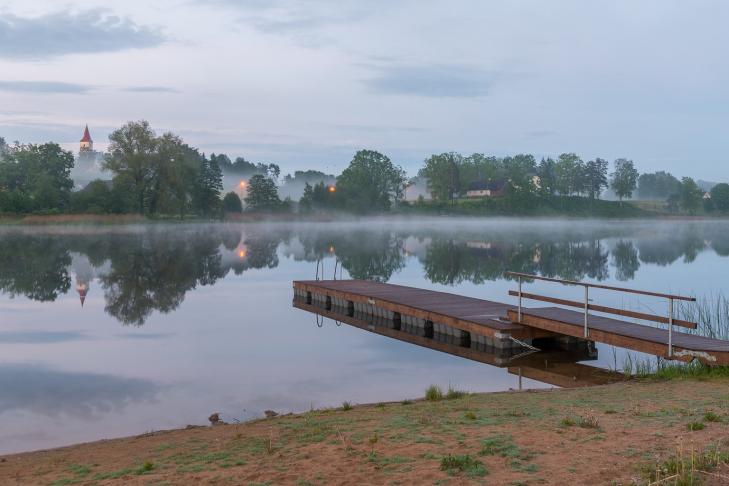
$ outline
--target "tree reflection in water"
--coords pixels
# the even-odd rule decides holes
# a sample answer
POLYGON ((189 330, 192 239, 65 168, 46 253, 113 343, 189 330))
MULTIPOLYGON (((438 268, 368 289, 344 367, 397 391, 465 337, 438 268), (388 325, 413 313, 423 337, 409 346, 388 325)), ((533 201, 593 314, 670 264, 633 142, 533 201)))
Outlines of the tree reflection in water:
POLYGON ((496 228, 458 230, 434 229, 400 230, 385 226, 306 225, 289 228, 260 225, 183 225, 170 228, 158 226, 86 230, 5 229, 0 234, 0 290, 11 297, 23 296, 36 301, 53 301, 70 291, 72 278, 76 278, 77 291, 95 280, 103 291, 106 312, 123 324, 141 326, 153 312, 169 313, 178 308, 188 292, 199 286, 212 285, 230 273, 241 275, 251 269, 275 269, 282 258, 313 263, 322 259, 338 260, 351 278, 388 281, 413 258, 422 266, 426 278, 433 283, 455 285, 464 282, 481 283, 503 278, 504 271, 510 270, 572 280, 613 278, 623 281, 634 279, 642 264, 669 265, 680 260, 691 262, 702 252, 708 251, 722 257, 729 256, 729 225, 701 224, 600 227, 596 229, 554 231, 496 228))

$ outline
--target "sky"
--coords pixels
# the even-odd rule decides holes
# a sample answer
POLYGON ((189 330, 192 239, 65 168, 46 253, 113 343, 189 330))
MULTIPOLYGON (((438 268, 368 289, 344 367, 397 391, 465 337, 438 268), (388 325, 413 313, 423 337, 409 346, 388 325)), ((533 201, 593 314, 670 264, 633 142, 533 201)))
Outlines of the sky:
POLYGON ((346 167, 356 150, 367 148, 383 152, 413 175, 430 154, 451 151, 500 155, 531 153, 539 158, 574 151, 584 158, 631 158, 641 172, 664 170, 705 180, 729 180, 729 28, 729 1, 623 0, 501 0, 218 0, 94 1, 0 0, 0 135, 11 141, 40 143, 51 140, 75 150, 87 122, 97 147, 103 149, 109 133, 129 120, 147 119, 158 133, 171 130, 199 149, 281 166, 283 174, 310 167, 336 174, 346 167))

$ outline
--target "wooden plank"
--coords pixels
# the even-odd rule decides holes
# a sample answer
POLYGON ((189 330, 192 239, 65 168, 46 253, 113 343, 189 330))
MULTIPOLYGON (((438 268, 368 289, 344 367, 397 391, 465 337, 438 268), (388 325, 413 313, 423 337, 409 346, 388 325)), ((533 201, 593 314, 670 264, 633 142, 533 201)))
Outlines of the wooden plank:
POLYGON ((642 295, 695 302, 697 298, 648 291, 626 288, 576 281, 559 279, 517 272, 505 272, 506 275, 558 283, 567 285, 584 286, 592 288, 609 290, 642 295))
POLYGON ((490 337, 507 337, 511 335, 518 339, 529 339, 537 337, 544 337, 552 334, 519 325, 509 321, 499 321, 496 316, 506 318, 506 311, 513 306, 506 304, 445 293, 376 282, 344 280, 331 281, 295 281, 294 286, 305 291, 328 295, 360 303, 374 305, 390 311, 440 323, 475 334, 490 337), (461 316, 479 316, 466 318, 461 316))
MULTIPOLYGON (((668 324, 670 320, 665 316, 659 316, 633 311, 614 308, 593 304, 588 304, 588 310, 619 315, 625 317, 629 317, 661 323, 668 324)), ((531 300, 535 300, 584 309, 584 303, 580 302, 522 292, 522 297, 531 300)), ((691 329, 697 329, 697 323, 678 319, 673 319, 673 325, 691 329)), ((509 296, 520 296, 517 291, 509 290, 509 296)))

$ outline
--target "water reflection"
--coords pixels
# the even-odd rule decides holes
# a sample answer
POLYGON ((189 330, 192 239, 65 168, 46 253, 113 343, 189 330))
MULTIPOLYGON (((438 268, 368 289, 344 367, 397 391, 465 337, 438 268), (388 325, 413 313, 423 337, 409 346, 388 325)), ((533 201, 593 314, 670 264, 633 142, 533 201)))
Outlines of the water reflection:
POLYGON ((711 252, 721 257, 729 256, 729 226, 721 223, 672 224, 652 223, 627 223, 579 227, 578 223, 568 223, 559 230, 494 224, 461 228, 383 225, 349 224, 269 226, 261 225, 236 226, 216 225, 117 228, 110 230, 3 230, 0 234, 0 290, 11 296, 23 296, 39 302, 53 301, 73 290, 78 294, 81 306, 93 292, 102 292, 106 312, 123 324, 141 326, 154 312, 169 313, 179 308, 188 292, 199 287, 214 285, 228 274, 241 275, 252 269, 274 269, 282 258, 313 263, 322 259, 332 262, 328 268, 331 273, 335 258, 350 278, 387 281, 404 269, 409 259, 416 259, 421 265, 426 279, 434 284, 453 285, 468 282, 476 284, 501 279, 507 270, 538 274, 564 279, 633 280, 643 264, 669 266, 678 261, 692 263, 701 252, 711 252))
POLYGON ((616 371, 612 371, 581 363, 585 361, 597 361, 598 352, 593 343, 582 340, 556 340, 550 343, 552 349, 536 351, 518 347, 498 348, 484 345, 468 339, 458 339, 451 335, 437 334, 426 336, 414 329, 398 328, 393 321, 371 315, 358 314, 351 316, 333 309, 327 310, 315 304, 307 304, 304 299, 294 297, 293 307, 315 314, 323 326, 323 318, 331 319, 338 325, 344 324, 397 340, 500 368, 507 368, 508 372, 520 378, 518 388, 521 388, 521 378, 525 377, 550 385, 571 388, 598 385, 624 381, 625 375, 616 371))
POLYGON ((132 402, 152 401, 161 388, 153 382, 141 379, 120 377, 106 374, 83 372, 66 372, 47 368, 39 365, 6 363, 0 365, 0 414, 10 411, 27 411, 40 415, 51 417, 65 416, 89 419, 120 410, 132 402))

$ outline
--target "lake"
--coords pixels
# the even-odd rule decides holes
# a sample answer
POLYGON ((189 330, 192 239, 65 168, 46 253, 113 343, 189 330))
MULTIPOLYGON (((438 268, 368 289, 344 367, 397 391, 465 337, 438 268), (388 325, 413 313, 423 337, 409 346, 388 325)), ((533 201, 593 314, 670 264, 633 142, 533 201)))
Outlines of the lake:
MULTIPOLYGON (((292 280, 315 278, 319 261, 320 276, 371 279, 514 303, 506 293, 517 285, 502 275, 508 270, 709 298, 724 289, 729 271, 729 222, 709 221, 461 220, 372 220, 322 223, 153 225, 94 227, 0 227, 0 454, 205 423, 213 411, 227 421, 253 419, 269 409, 284 413, 323 407, 421 397, 430 383, 477 392, 518 388, 518 377, 504 369, 401 341, 317 316, 293 307, 292 280)), ((602 304, 664 314, 667 305, 659 299, 597 291, 591 296, 602 304)), ((589 365, 621 370, 625 351, 598 344, 598 356, 589 365)), ((581 289, 535 282, 527 289, 579 301, 581 289)), ((553 385, 523 378, 523 386, 534 388, 553 385)))

